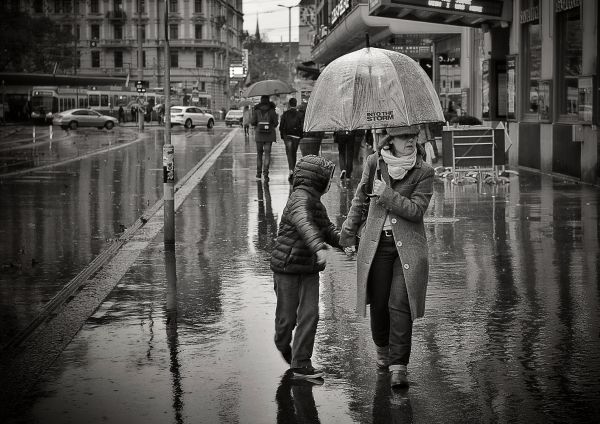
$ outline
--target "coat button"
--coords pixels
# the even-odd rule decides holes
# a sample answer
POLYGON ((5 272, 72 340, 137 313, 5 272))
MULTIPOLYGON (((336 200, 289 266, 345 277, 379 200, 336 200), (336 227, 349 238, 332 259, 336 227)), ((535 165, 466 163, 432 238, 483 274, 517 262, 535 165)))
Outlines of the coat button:
POLYGON ((410 268, 409 264, 405 264, 403 265, 404 269, 409 269, 410 268))
POLYGON ((391 221, 392 224, 396 224, 397 223, 397 219, 396 218, 392 218, 391 221))
POLYGON ((402 241, 399 241, 396 243, 398 247, 401 247, 403 245, 402 241))

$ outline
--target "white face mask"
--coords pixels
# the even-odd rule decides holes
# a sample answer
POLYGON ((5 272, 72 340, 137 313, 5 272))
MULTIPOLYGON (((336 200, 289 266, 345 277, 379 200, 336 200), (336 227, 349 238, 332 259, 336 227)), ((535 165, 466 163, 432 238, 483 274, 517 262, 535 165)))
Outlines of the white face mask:
POLYGON ((324 194, 328 192, 331 186, 332 181, 334 176, 335 167, 334 167, 331 172, 331 174, 326 188, 323 193, 324 194))

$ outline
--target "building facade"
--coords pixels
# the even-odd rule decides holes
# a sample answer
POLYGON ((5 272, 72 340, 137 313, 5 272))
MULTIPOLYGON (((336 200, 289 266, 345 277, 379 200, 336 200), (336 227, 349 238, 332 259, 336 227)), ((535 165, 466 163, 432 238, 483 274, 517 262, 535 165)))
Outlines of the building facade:
POLYGON ((594 0, 460 0, 455 1, 399 0, 326 0, 315 3, 316 32, 311 52, 313 60, 323 66, 340 56, 365 46, 365 34, 369 35, 371 46, 397 50, 418 60, 431 78, 446 112, 465 113, 482 119, 486 125, 496 126, 502 121, 508 128, 509 138, 505 146, 509 165, 516 165, 554 174, 568 176, 589 183, 600 184, 598 117, 599 99, 598 40, 599 4, 594 0))
POLYGON ((77 65, 73 71, 79 74, 124 77, 128 76, 132 83, 141 79, 149 82, 149 88, 164 89, 164 77, 167 61, 164 52, 165 28, 167 28, 170 47, 170 66, 171 88, 181 99, 217 110, 227 108, 233 87, 228 88, 229 63, 241 62, 243 21, 242 0, 11 0, 11 5, 33 15, 41 14, 52 19, 66 31, 72 31, 76 38, 74 49, 78 55, 77 65), (165 26, 165 4, 168 8, 168 21, 165 26))

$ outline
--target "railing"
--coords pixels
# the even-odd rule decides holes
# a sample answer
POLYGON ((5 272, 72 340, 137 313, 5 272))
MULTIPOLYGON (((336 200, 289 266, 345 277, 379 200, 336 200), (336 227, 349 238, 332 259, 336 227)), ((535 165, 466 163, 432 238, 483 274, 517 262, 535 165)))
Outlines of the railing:
POLYGON ((204 39, 170 39, 169 42, 172 47, 183 47, 187 46, 196 47, 221 48, 225 48, 225 43, 218 40, 204 39))
POLYGON ((117 47, 132 46, 137 45, 137 40, 133 39, 104 39, 100 40, 100 47, 117 47))
POLYGON ((126 20, 127 16, 125 12, 121 10, 115 10, 113 11, 108 11, 106 14, 106 18, 113 20, 126 20))

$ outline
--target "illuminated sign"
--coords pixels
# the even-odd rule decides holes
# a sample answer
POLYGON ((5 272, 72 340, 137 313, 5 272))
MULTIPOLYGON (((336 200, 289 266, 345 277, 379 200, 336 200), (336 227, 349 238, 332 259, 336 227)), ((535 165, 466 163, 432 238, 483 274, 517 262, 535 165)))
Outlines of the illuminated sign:
POLYGON ((450 12, 459 12, 480 14, 494 16, 501 16, 502 13, 503 1, 497 0, 421 0, 392 0, 391 3, 396 5, 417 6, 421 8, 431 9, 430 8, 442 10, 450 12))
POLYGON ((342 0, 338 2, 338 3, 332 11, 331 16, 331 23, 332 25, 342 16, 344 12, 349 9, 350 5, 350 0, 342 0))

